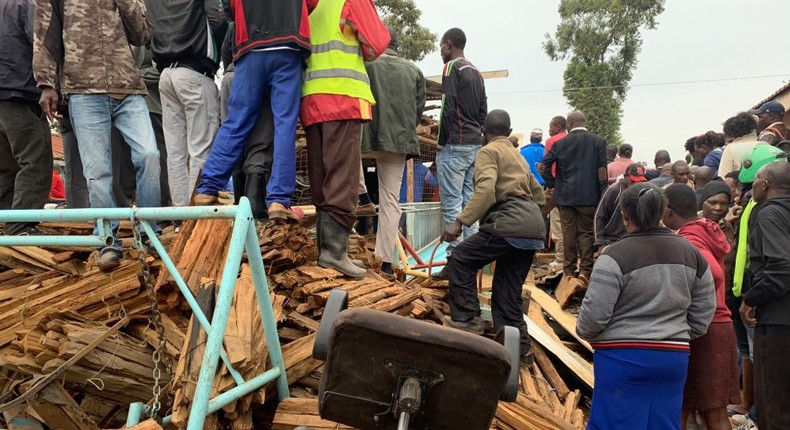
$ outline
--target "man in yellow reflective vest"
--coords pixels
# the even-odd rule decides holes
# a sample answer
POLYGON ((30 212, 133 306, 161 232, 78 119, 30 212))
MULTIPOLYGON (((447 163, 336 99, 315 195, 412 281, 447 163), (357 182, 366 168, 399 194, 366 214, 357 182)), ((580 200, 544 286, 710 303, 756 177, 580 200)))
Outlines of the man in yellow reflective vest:
POLYGON ((305 70, 300 119, 307 136, 308 169, 312 198, 317 210, 317 239, 319 250, 319 266, 337 269, 348 277, 360 278, 365 276, 366 270, 358 266, 347 256, 348 239, 355 220, 354 210, 357 203, 361 152, 361 132, 363 122, 371 120, 374 101, 364 63, 375 59, 384 52, 390 40, 389 32, 379 17, 371 0, 322 0, 310 15, 311 53, 305 70))

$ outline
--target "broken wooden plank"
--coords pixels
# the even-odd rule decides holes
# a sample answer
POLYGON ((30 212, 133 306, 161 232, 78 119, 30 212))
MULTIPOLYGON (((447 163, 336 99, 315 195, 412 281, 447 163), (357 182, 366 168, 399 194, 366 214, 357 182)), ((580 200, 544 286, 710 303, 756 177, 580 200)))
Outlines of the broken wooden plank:
POLYGON ((576 332, 576 327, 577 317, 570 313, 562 309, 558 302, 552 298, 542 290, 534 286, 528 286, 532 300, 540 305, 543 310, 581 344, 591 352, 593 352, 591 345, 585 340, 580 337, 576 332))
POLYGON ((42 421, 46 425, 51 428, 61 430, 99 430, 97 425, 79 406, 64 388, 58 384, 48 384, 36 395, 27 400, 28 405, 42 421))
POLYGON ((553 354, 559 358, 561 362, 567 366, 573 373, 592 390, 594 379, 592 365, 577 354, 571 351, 548 335, 541 327, 527 316, 523 316, 527 323, 529 335, 537 342, 553 354))
POLYGON ((547 380, 556 391, 560 399, 565 399, 570 392, 564 381, 560 376, 543 349, 540 345, 533 344, 532 348, 535 360, 547 380))
POLYGON ((280 402, 274 417, 272 427, 275 430, 292 430, 300 426, 304 426, 311 427, 315 429, 354 429, 348 426, 321 419, 318 410, 318 399, 304 399, 291 397, 280 402))
POLYGON ((562 308, 566 307, 571 299, 579 296, 583 296, 587 289, 586 284, 574 276, 564 275, 560 282, 555 290, 555 296, 557 297, 557 301, 562 308))

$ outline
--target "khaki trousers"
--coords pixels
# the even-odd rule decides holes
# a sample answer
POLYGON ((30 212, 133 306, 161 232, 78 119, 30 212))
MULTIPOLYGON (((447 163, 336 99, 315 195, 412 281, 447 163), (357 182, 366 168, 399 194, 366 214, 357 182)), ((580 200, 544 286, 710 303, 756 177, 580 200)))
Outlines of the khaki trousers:
POLYGON ((555 260, 560 262, 564 261, 564 252, 563 243, 562 224, 559 209, 555 207, 549 212, 550 226, 550 231, 551 239, 555 246, 555 260))
POLYGON ((376 167, 379 185, 379 206, 378 227, 376 237, 376 243, 375 254, 381 258, 383 262, 391 263, 393 258, 395 248, 394 244, 398 237, 398 232, 402 210, 399 203, 401 186, 406 159, 404 154, 399 154, 386 152, 376 154, 376 167))

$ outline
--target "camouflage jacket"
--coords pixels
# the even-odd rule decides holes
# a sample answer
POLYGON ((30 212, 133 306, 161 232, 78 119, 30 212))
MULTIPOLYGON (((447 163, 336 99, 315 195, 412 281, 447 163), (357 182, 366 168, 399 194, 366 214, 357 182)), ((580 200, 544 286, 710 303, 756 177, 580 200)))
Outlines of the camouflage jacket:
POLYGON ((58 89, 64 94, 146 94, 146 87, 134 59, 129 45, 142 46, 151 40, 153 29, 146 16, 144 0, 36 0, 36 10, 34 36, 33 72, 39 87, 50 87, 58 89))

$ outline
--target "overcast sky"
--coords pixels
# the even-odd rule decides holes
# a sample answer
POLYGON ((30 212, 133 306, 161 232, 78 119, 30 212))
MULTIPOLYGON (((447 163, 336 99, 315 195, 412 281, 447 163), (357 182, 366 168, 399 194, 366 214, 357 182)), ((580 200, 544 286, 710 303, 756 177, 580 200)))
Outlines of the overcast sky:
MULTIPOLYGON (((721 124, 729 117, 758 103, 790 80, 790 49, 780 41, 784 36, 780 27, 790 16, 790 0, 668 0, 656 30, 643 32, 643 46, 631 85, 773 75, 782 77, 672 85, 631 87, 625 103, 621 131, 625 141, 635 147, 634 159, 652 162, 654 154, 659 149, 667 149, 675 160, 685 155, 683 145, 688 137, 710 130, 721 131, 721 124)), ((423 12, 422 23, 440 37, 450 27, 460 27, 467 35, 466 58, 482 70, 509 69, 509 78, 486 80, 489 110, 499 108, 507 110, 512 117, 514 132, 528 132, 535 127, 542 128, 547 138, 548 121, 552 116, 567 114, 569 108, 561 92, 565 63, 550 61, 541 48, 545 33, 553 33, 559 20, 557 9, 560 0, 414 0, 423 12), (559 90, 542 92, 534 90, 559 90)), ((441 74, 442 61, 437 49, 418 64, 426 76, 441 74)))

